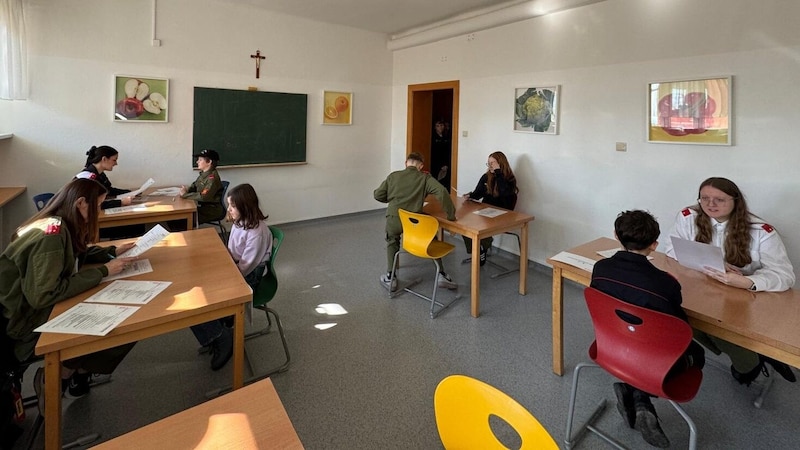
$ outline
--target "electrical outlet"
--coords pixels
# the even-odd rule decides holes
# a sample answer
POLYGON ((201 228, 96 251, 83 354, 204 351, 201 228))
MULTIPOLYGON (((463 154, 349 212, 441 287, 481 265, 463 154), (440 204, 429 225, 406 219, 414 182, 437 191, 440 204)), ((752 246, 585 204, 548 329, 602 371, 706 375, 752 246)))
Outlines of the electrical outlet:
POLYGON ((440 61, 441 62, 447 62, 447 56, 441 56, 440 61))
POLYGON ((627 144, 624 142, 616 142, 616 151, 622 152, 626 152, 627 150, 627 144))

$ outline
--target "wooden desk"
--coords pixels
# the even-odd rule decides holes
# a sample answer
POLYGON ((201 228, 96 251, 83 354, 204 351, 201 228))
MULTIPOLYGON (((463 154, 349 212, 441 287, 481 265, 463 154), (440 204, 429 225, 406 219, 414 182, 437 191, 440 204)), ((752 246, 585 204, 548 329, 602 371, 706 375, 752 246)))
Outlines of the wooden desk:
POLYGON ((302 445, 270 379, 265 379, 138 429, 92 448, 100 450, 109 449, 142 448, 188 449, 303 449, 302 445))
MULTIPOLYGON (((172 234, 142 255, 152 264, 153 272, 127 279, 171 281, 171 285, 148 304, 144 306, 104 337, 74 334, 42 333, 36 347, 36 354, 45 356, 45 411, 46 449, 59 449, 61 445, 61 404, 60 371, 61 361, 109 348, 155 336, 227 316, 234 316, 234 337, 233 382, 234 389, 241 387, 243 383, 244 343, 244 304, 252 300, 252 290, 245 282, 214 229, 208 228, 172 234)), ((108 285, 104 283, 97 287, 56 305, 51 315, 51 319, 108 285)))
POLYGON ((469 237, 473 240, 471 259, 471 315, 477 318, 479 314, 480 263, 479 252, 480 248, 479 240, 508 231, 520 229, 520 253, 519 257, 520 271, 519 293, 525 296, 527 287, 527 274, 528 224, 534 217, 520 212, 510 211, 494 218, 490 218, 474 214, 475 211, 488 207, 503 209, 467 200, 462 197, 455 197, 453 201, 456 206, 456 221, 451 221, 447 219, 438 201, 430 197, 427 205, 423 208, 424 212, 436 217, 442 229, 469 237))
POLYGON ((0 252, 5 248, 6 235, 4 229, 3 207, 8 203, 23 193, 27 188, 23 186, 21 187, 0 187, 0 252))
MULTIPOLYGON (((781 293, 753 292, 724 285, 711 279, 702 273, 682 266, 676 261, 659 252, 653 252, 653 262, 655 266, 674 275, 682 286, 683 307, 687 314, 691 325, 695 328, 754 351, 771 357, 796 367, 800 367, 800 296, 800 291, 790 290, 781 293)), ((563 279, 569 279, 585 286, 590 285, 591 273, 570 265, 548 259, 553 266, 552 310, 553 336, 553 372, 559 375, 563 375, 563 279)), ((621 247, 617 241, 609 238, 600 238, 567 251, 595 260, 603 259, 595 251, 621 247)))
MULTIPOLYGON (((107 215, 105 211, 100 212, 98 219, 99 226, 97 230, 127 225, 143 224, 173 220, 187 220, 187 230, 193 229, 194 223, 193 216, 197 209, 196 203, 192 200, 183 199, 179 196, 150 196, 146 194, 140 199, 136 199, 131 206, 146 207, 146 209, 107 215)), ((99 242, 99 232, 94 241, 99 242)), ((149 192, 155 190, 151 188, 149 192)))

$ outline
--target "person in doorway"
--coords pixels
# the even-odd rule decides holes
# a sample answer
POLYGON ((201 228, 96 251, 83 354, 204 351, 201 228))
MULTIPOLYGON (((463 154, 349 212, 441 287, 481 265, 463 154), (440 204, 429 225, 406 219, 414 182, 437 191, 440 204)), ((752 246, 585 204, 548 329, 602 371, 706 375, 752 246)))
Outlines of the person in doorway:
MULTIPOLYGON (((795 282, 794 270, 780 236, 774 227, 752 213, 748 208, 744 195, 735 183, 726 178, 712 177, 703 181, 699 187, 697 204, 686 207, 677 214, 670 236, 706 243, 722 248, 727 270, 723 272, 706 269, 706 275, 726 285, 755 292, 762 291, 780 292, 791 288, 795 282)), ((740 383, 748 386, 762 373, 769 375, 764 363, 769 363, 782 377, 791 382, 795 382, 796 378, 791 368, 786 364, 695 329, 695 338, 707 348, 716 354, 726 353, 731 361, 731 375, 740 383)), ((667 242, 665 254, 675 259, 675 253, 671 242, 667 242)))
MULTIPOLYGON (((615 235, 625 251, 616 252, 612 257, 597 262, 594 267, 590 286, 622 301, 677 317, 685 321, 689 321, 682 307, 681 285, 673 276, 653 266, 646 257, 657 248, 660 228, 654 217, 645 211, 635 210, 620 213, 614 223, 615 235)), ((669 447, 669 440, 660 426, 650 394, 623 383, 614 383, 614 390, 618 401, 617 408, 625 421, 630 427, 640 431, 645 441, 654 446, 664 448, 669 447)), ((704 349, 693 340, 673 369, 677 374, 689 367, 703 367, 705 362, 704 349)))
MULTIPOLYGON (((490 154, 486 162, 487 170, 480 179, 474 190, 464 195, 465 198, 478 201, 510 210, 514 209, 517 201, 518 189, 515 176, 504 153, 497 151, 490 154)), ((487 251, 491 248, 493 241, 492 236, 481 240, 480 245, 480 266, 485 265, 487 251)), ((468 255, 472 252, 472 239, 465 236, 463 236, 468 255)))
MULTIPOLYGON (((423 158, 419 153, 413 152, 406 157, 404 170, 392 172, 374 192, 374 197, 377 201, 388 204, 386 214, 387 272, 380 276, 381 283, 393 293, 398 287, 396 274, 392 273, 395 254, 400 250, 400 240, 402 233, 402 225, 399 218, 398 210, 402 209, 416 213, 422 212, 424 200, 428 195, 435 195, 442 207, 449 220, 455 220, 455 207, 446 189, 429 174, 422 172, 423 165, 423 158)), ((436 263, 440 273, 439 288, 456 289, 458 286, 445 271, 441 259, 437 259, 436 263)))
POLYGON ((452 152, 451 139, 447 123, 442 120, 435 121, 431 144, 431 173, 449 192, 450 188, 451 172, 450 168, 452 152))

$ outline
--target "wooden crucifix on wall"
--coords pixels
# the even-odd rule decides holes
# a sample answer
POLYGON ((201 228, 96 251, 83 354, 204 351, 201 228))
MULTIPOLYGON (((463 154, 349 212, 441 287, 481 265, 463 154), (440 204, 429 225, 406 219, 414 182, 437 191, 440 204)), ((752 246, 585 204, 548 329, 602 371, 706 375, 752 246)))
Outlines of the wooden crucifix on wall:
POLYGON ((260 55, 260 50, 257 50, 255 54, 251 55, 250 56, 250 57, 255 59, 256 67, 256 79, 260 78, 260 66, 261 60, 265 60, 265 57, 260 55))

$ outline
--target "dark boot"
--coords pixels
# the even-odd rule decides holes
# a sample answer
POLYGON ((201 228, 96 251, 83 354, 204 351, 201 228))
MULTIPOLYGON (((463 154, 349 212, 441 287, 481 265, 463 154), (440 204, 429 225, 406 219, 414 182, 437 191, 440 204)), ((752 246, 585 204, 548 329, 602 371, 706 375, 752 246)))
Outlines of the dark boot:
POLYGON ((233 344, 232 329, 223 326, 223 331, 221 335, 214 340, 211 344, 212 359, 211 360, 211 368, 215 371, 220 369, 231 359, 233 352, 233 344))
POLYGON ((636 415, 635 424, 635 428, 641 433, 644 440, 651 445, 660 448, 668 448, 670 444, 669 440, 659 425, 659 421, 654 408, 647 393, 634 389, 633 391, 636 415))
POLYGON ((769 363, 774 369, 778 373, 786 380, 793 383, 796 382, 796 378, 791 368, 786 364, 763 355, 759 355, 762 366, 764 362, 769 363))
MULTIPOLYGON (((761 372, 765 369, 763 361, 760 361, 756 366, 756 367, 749 371, 744 373, 742 373, 736 370, 732 364, 731 367, 731 373, 734 379, 735 379, 741 384, 745 385, 749 387, 752 382, 756 379, 761 372)), ((768 372, 764 374, 768 377, 768 372)))
POLYGON ((623 419, 627 423, 630 428, 634 428, 636 417, 636 411, 634 407, 632 389, 628 384, 618 382, 613 384, 614 391, 617 399, 617 408, 623 419))

